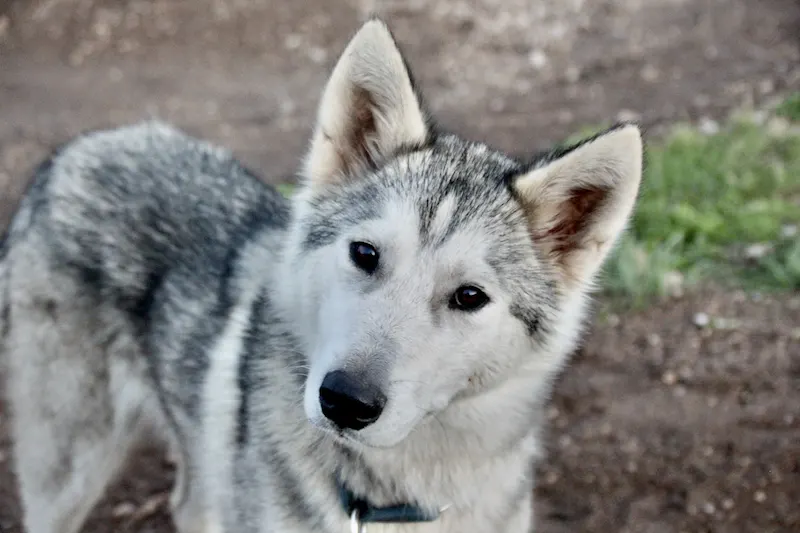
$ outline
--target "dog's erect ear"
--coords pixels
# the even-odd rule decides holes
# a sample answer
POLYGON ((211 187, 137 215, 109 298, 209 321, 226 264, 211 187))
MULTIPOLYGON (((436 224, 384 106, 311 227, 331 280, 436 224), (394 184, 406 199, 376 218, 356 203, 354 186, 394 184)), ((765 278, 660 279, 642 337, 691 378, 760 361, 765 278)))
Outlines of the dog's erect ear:
POLYGON ((404 146, 424 144, 429 134, 426 118, 412 83, 412 79, 402 56, 387 26, 379 19, 372 19, 363 25, 347 46, 334 69, 322 96, 310 150, 305 161, 305 178, 313 184, 323 184, 346 178, 364 169, 374 167, 404 146))
POLYGON ((569 287, 585 286, 591 282, 626 225, 635 204, 642 173, 643 147, 640 131, 635 125, 620 125, 576 146, 558 152, 515 180, 513 187, 525 210, 534 242, 543 250, 561 274, 564 283, 569 287))

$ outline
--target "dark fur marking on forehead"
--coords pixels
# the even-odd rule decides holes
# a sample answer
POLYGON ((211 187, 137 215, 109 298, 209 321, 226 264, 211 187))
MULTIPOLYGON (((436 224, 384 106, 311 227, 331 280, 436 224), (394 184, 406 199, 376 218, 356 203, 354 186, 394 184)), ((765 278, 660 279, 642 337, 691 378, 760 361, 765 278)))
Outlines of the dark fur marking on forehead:
POLYGON ((519 171, 519 163, 505 157, 499 158, 500 154, 486 147, 459 140, 454 146, 452 137, 444 137, 445 141, 434 146, 429 165, 435 174, 437 168, 448 169, 451 173, 432 177, 440 180, 440 184, 428 194, 419 208, 420 228, 420 238, 423 243, 439 247, 467 222, 480 216, 487 215, 491 218, 496 218, 495 206, 506 205, 502 200, 507 197, 506 184, 509 175, 516 175, 519 171), (451 196, 456 205, 443 231, 436 235, 431 235, 432 223, 442 202, 451 196))
POLYGON ((511 171, 495 162, 488 162, 486 167, 482 171, 484 182, 479 184, 467 182, 460 187, 453 189, 456 195, 457 207, 446 228, 440 237, 438 244, 440 245, 455 234, 459 228, 471 220, 484 215, 494 220, 502 213, 497 211, 499 205, 505 206, 505 202, 491 202, 490 198, 498 199, 496 195, 506 196, 505 185, 506 175, 517 170, 511 171))
POLYGON ((305 223, 306 235, 303 241, 303 250, 310 251, 332 244, 344 230, 362 221, 377 218, 382 204, 379 188, 375 184, 369 183, 355 189, 340 187, 332 188, 332 192, 319 197, 311 201, 313 215, 305 223))

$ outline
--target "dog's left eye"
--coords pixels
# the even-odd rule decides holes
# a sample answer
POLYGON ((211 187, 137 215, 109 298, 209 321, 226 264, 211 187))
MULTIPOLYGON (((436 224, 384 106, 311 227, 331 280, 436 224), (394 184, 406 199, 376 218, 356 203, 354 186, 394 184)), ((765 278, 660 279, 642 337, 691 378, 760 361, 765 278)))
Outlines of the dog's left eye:
POLYGON ((466 311, 474 311, 479 309, 489 302, 489 297, 483 291, 476 287, 464 285, 458 288, 452 295, 449 304, 450 308, 466 311))

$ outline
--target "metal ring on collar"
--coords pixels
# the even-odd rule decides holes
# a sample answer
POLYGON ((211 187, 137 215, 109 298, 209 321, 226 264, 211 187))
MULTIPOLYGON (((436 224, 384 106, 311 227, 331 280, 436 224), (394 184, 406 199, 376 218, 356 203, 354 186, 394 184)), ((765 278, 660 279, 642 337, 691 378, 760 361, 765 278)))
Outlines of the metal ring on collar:
POLYGON ((357 508, 352 510, 350 517, 350 529, 351 533, 366 533, 366 525, 361 523, 357 508))

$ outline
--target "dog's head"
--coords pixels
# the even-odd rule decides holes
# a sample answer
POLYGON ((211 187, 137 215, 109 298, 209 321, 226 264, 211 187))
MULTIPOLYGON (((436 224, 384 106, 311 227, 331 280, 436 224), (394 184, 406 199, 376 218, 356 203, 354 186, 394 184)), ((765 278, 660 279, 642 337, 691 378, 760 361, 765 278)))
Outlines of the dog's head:
POLYGON ((310 367, 303 400, 311 423, 366 446, 389 447, 401 442, 415 427, 459 401, 483 394, 511 379, 528 379, 533 388, 545 385, 573 347, 591 282, 626 224, 635 202, 642 169, 642 141, 637 127, 623 124, 583 143, 522 162, 491 149, 432 129, 403 57, 385 24, 371 19, 352 39, 336 66, 322 96, 317 123, 302 175, 306 183, 296 195, 293 234, 285 259, 293 275, 288 283, 298 331, 306 346, 310 367))

